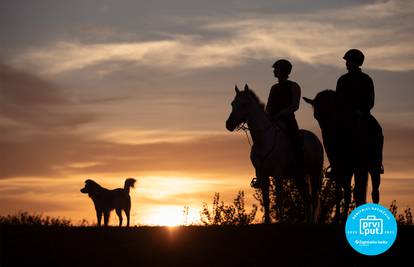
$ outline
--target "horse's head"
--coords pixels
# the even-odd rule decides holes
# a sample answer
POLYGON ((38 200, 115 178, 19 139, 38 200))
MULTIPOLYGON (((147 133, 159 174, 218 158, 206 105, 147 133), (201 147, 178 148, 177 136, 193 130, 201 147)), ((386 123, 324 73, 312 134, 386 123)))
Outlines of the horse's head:
POLYGON ((243 123, 247 122, 248 117, 251 112, 253 107, 255 103, 261 104, 258 99, 255 93, 249 89, 248 85, 246 84, 243 91, 239 90, 236 84, 235 89, 236 95, 234 99, 231 103, 232 111, 228 118, 226 122, 226 128, 230 131, 234 131, 237 127, 243 123))
POLYGON ((318 93, 314 99, 310 99, 305 97, 302 98, 308 103, 311 104, 314 110, 314 117, 319 123, 324 122, 331 119, 336 113, 336 92, 332 90, 328 89, 318 93))

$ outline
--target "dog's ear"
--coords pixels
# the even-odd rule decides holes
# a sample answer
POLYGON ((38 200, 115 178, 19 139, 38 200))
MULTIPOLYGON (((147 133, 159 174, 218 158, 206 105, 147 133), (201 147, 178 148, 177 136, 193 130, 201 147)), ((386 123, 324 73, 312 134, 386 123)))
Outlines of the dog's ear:
POLYGON ((85 187, 100 187, 100 185, 93 180, 89 179, 88 178, 85 182, 85 187))
POLYGON ((83 193, 87 193, 89 197, 94 197, 92 196, 96 195, 100 188, 99 184, 98 184, 94 181, 90 179, 86 179, 88 180, 85 180, 85 185, 83 189, 81 189, 82 194, 83 193))

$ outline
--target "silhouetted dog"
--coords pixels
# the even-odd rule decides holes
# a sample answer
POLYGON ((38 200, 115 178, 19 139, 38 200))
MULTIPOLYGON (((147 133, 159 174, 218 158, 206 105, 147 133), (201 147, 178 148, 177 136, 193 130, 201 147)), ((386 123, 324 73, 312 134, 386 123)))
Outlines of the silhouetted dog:
POLYGON ((111 190, 102 187, 94 181, 89 179, 85 181, 85 187, 80 190, 83 193, 87 193, 89 197, 93 200, 95 207, 97 218, 97 222, 98 226, 101 226, 101 222, 102 214, 104 217, 104 225, 107 227, 110 213, 114 208, 119 218, 119 226, 123 225, 122 224, 122 211, 123 209, 127 217, 127 226, 129 226, 130 220, 130 214, 131 202, 129 192, 130 187, 134 187, 136 180, 132 178, 129 178, 125 180, 124 188, 119 188, 111 190))

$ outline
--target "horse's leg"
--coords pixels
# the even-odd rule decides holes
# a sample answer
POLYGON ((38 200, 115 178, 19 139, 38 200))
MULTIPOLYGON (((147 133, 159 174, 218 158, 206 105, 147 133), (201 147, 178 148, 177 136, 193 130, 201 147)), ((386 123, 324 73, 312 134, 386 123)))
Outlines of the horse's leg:
POLYGON ((283 198, 283 182, 282 178, 278 177, 279 178, 275 178, 275 183, 276 189, 275 187, 276 197, 277 216, 279 222, 283 222, 284 220, 283 198))
POLYGON ((359 169, 355 171, 355 180, 354 197, 356 204, 357 207, 361 205, 366 203, 366 195, 367 187, 368 175, 368 171, 363 169, 359 169))
POLYGON ((342 217, 342 222, 346 222, 347 216, 348 216, 349 208, 351 200, 351 187, 352 177, 352 173, 350 173, 343 176, 343 183, 342 185, 344 193, 344 207, 342 217))
POLYGON ((305 217, 307 223, 311 222, 312 209, 311 200, 308 184, 307 183, 305 177, 298 177, 300 178, 295 178, 297 186, 302 194, 305 207, 305 217))
POLYGON ((271 223, 270 218, 270 208, 269 189, 269 177, 265 177, 261 176, 263 177, 258 177, 262 182, 262 195, 264 210, 264 220, 265 224, 269 224, 271 223))
POLYGON ((312 205, 312 212, 313 210, 312 218, 312 222, 314 223, 318 223, 319 219, 319 205, 320 207, 319 195, 321 184, 321 180, 322 176, 319 174, 314 174, 309 176, 310 178, 311 191, 312 205))
POLYGON ((342 177, 337 176, 336 178, 335 176, 335 199, 336 203, 335 204, 335 222, 338 223, 339 223, 341 216, 341 208, 342 192, 342 182, 339 180, 344 178, 342 177))
POLYGON ((371 170, 370 173, 372 186, 372 190, 371 194, 373 203, 379 204, 380 195, 379 193, 380 179, 381 173, 377 170, 371 170))

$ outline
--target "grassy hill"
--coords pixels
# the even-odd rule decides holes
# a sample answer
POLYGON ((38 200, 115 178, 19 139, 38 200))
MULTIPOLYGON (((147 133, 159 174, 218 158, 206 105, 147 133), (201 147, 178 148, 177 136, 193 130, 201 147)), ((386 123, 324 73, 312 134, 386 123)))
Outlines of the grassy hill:
POLYGON ((344 233, 344 226, 333 225, 275 224, 273 225, 253 225, 240 227, 230 226, 195 226, 170 228, 166 227, 142 227, 118 228, 31 226, 18 225, 14 226, 0 225, 0 266, 147 266, 340 266, 382 266, 387 262, 399 263, 406 262, 406 266, 412 266, 414 233, 414 226, 399 226, 397 239, 392 248, 382 255, 371 257, 358 254, 347 243, 344 233))

